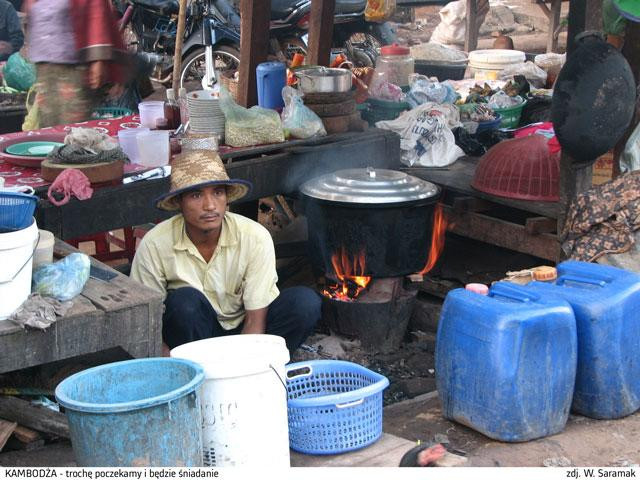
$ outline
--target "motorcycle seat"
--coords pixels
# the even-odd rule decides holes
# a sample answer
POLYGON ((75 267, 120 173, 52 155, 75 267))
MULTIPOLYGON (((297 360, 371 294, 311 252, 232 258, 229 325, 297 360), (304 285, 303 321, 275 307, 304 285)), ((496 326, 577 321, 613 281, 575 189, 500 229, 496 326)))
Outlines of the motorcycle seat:
POLYGON ((271 0, 271 20, 282 20, 287 18, 294 10, 300 6, 306 6, 307 11, 309 9, 308 0, 271 0))
POLYGON ((339 15, 360 13, 364 11, 367 4, 367 0, 337 0, 335 6, 335 14, 339 15))
POLYGON ((132 0, 134 4, 162 15, 169 16, 167 15, 179 14, 179 4, 177 0, 132 0))

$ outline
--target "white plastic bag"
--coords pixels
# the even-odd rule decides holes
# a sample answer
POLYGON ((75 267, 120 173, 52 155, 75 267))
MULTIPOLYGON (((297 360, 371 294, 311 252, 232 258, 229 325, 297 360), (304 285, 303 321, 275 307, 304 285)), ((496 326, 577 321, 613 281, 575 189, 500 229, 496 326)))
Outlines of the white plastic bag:
MULTIPOLYGON (((439 11, 440 21, 433 33, 429 41, 444 44, 464 44, 466 25, 466 0, 458 0, 447 4, 439 11)), ((489 10, 488 2, 478 1, 477 24, 482 25, 489 10)))
POLYGON ((404 113, 395 120, 377 122, 375 127, 394 131, 402 137, 400 147, 402 151, 401 160, 406 166, 443 167, 451 164, 465 153, 456 145, 454 136, 451 129, 456 126, 460 126, 459 115, 456 108, 449 104, 439 105, 429 102, 404 113))
POLYGON ((285 104, 282 114, 282 120, 284 129, 294 138, 303 139, 309 138, 315 136, 325 136, 327 133, 320 117, 303 103, 302 94, 295 89, 289 86, 285 86, 282 91, 282 96, 284 100, 285 104))
POLYGON ((620 157, 620 168, 621 172, 633 171, 640 170, 640 122, 630 136, 620 157))
POLYGON ((547 78, 547 72, 531 61, 527 61, 527 62, 510 65, 500 72, 500 79, 507 80, 511 79, 516 75, 523 75, 532 86, 536 88, 544 88, 547 78))

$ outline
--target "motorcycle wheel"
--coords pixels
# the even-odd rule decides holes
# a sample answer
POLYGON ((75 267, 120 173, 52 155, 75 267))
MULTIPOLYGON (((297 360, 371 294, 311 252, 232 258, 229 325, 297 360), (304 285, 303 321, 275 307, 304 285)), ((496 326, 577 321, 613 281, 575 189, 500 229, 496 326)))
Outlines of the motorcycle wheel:
MULTIPOLYGON (((180 79, 180 86, 189 90, 201 90, 201 81, 204 76, 205 68, 205 47, 199 47, 187 55, 183 61, 180 79)), ((240 60, 240 53, 238 49, 227 45, 222 45, 214 48, 213 53, 214 65, 217 72, 230 69, 237 70, 240 60)))

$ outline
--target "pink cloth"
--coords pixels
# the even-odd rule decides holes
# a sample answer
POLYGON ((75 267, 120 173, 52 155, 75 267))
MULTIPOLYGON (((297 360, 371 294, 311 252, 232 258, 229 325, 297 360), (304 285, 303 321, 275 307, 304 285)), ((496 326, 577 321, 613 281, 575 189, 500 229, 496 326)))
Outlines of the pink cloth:
POLYGON ((535 134, 539 134, 545 136, 548 140, 547 144, 550 154, 554 154, 560 152, 561 148, 560 144, 553 130, 553 124, 550 122, 546 122, 539 125, 521 128, 516 131, 514 135, 515 138, 520 138, 535 134))
POLYGON ((91 198, 93 191, 90 185, 90 182, 86 175, 77 169, 68 169, 60 173, 48 189, 48 198, 51 203, 56 206, 61 206, 68 203, 72 194, 80 200, 85 200, 91 198), (59 201, 54 198, 53 192, 60 193, 64 195, 63 199, 59 201))

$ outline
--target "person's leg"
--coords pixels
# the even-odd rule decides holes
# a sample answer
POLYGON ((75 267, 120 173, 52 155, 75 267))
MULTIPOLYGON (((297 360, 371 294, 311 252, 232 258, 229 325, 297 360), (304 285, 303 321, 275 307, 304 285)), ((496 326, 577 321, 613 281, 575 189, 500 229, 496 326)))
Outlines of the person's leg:
POLYGON ((271 304, 268 309, 266 333, 281 336, 285 339, 289 352, 293 353, 312 332, 321 315, 321 300, 318 294, 308 287, 294 287, 283 290, 280 294, 271 304))
POLYGON ((165 311, 163 315, 163 322, 162 333, 163 341, 170 349, 186 343, 207 338, 222 336, 227 334, 217 320, 217 314, 205 296, 195 288, 185 287, 169 291, 165 301, 165 311))

